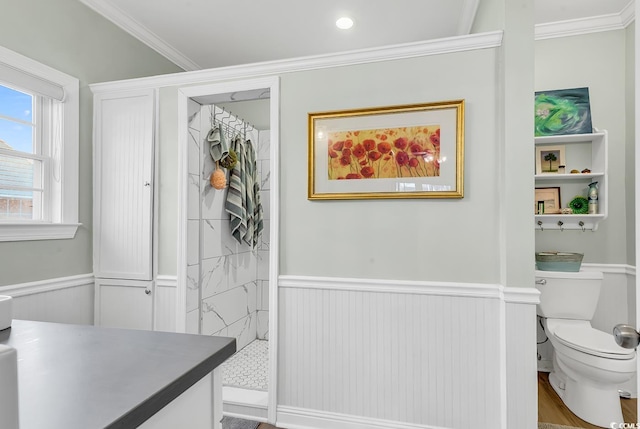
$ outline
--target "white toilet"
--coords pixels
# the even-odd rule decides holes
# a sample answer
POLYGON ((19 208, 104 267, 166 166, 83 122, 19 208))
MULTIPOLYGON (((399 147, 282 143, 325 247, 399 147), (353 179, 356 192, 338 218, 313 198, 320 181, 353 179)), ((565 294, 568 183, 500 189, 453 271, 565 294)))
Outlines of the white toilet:
POLYGON ((602 272, 567 272, 535 271, 536 287, 541 292, 540 303, 537 307, 537 314, 543 318, 545 331, 554 349, 553 370, 549 376, 552 386, 570 410, 580 418, 592 424, 609 428, 612 422, 619 423, 623 422, 618 390, 620 385, 632 378, 636 370, 636 350, 622 348, 616 344, 613 335, 594 329, 590 323, 597 305, 603 277, 602 272))

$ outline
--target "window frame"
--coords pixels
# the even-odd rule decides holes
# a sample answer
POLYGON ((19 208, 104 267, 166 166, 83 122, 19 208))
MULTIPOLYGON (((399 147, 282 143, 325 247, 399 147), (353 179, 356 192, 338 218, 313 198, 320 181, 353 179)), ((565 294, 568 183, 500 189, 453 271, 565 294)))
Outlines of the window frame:
MULTIPOLYGON (((62 102, 53 102, 50 117, 58 116, 61 135, 55 144, 60 144, 50 153, 51 165, 48 175, 49 193, 43 197, 48 199, 49 212, 43 217, 48 220, 22 220, 0 221, 0 241, 12 241, 66 239, 74 238, 80 224, 78 220, 79 189, 79 80, 76 78, 0 46, 0 84, 2 84, 2 70, 7 67, 39 80, 58 86, 65 92, 62 102), (58 179, 54 179, 54 169, 60 173, 58 179)), ((34 94, 38 93, 37 89, 23 88, 25 90, 32 90, 34 94)), ((51 129, 56 129, 56 124, 51 124, 51 129)))

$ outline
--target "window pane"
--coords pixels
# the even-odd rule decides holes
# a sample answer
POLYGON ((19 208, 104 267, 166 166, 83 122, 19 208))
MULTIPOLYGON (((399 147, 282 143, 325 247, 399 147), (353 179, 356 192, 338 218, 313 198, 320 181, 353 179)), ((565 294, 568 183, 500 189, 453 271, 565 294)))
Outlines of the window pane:
POLYGON ((5 196, 4 190, 0 189, 0 220, 38 220, 37 216, 34 217, 33 204, 33 196, 34 192, 30 192, 25 196, 5 196))
POLYGON ((29 153, 34 153, 33 98, 32 96, 0 85, 0 148, 17 150, 29 153))
POLYGON ((33 127, 28 125, 23 124, 0 118, 0 148, 21 151, 28 153, 34 153, 33 134, 33 127))
POLYGON ((42 161, 23 158, 16 156, 10 156, 0 155, 0 220, 15 219, 28 219, 41 220, 41 210, 33 210, 34 205, 41 208, 42 188, 42 161))
POLYGON ((6 116, 30 123, 33 122, 33 97, 29 94, 14 90, 4 86, 0 85, 0 115, 6 116))

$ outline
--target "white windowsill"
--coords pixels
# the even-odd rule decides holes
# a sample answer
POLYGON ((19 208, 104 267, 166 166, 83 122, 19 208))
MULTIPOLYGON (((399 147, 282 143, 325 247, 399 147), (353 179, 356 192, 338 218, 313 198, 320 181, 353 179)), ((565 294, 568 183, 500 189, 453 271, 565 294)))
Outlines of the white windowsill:
POLYGON ((54 239, 69 239, 74 238, 80 223, 67 224, 51 223, 0 223, 0 242, 7 241, 53 240, 54 239))

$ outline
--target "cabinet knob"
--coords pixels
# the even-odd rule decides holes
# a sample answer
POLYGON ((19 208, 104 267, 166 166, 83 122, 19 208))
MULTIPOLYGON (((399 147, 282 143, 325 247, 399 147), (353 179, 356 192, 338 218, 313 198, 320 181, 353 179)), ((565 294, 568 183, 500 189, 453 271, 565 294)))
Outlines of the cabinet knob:
POLYGON ((150 182, 146 181, 145 180, 144 185, 145 187, 149 187, 150 186, 150 182))
POLYGON ((149 295, 151 294, 151 290, 147 289, 145 289, 145 294, 149 295))

